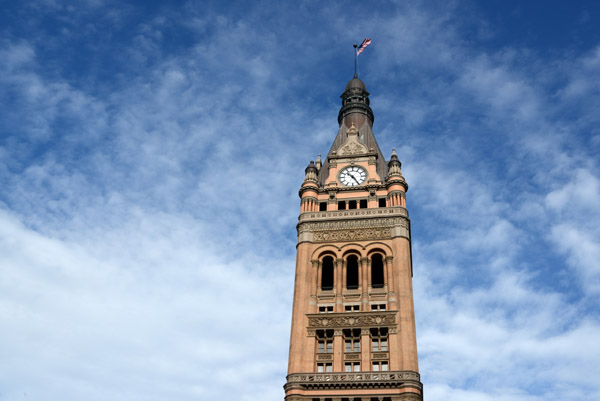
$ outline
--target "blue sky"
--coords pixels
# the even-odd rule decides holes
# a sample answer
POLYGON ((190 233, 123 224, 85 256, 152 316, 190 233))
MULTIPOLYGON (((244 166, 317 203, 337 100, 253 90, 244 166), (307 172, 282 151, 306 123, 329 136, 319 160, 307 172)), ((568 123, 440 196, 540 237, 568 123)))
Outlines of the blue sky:
POLYGON ((407 200, 413 228, 414 284, 420 369, 428 401, 600 399, 600 368, 600 168, 600 8, 596 2, 511 1, 317 2, 125 2, 93 0, 74 3, 51 1, 3 2, 0 17, 0 328, 0 400, 282 400, 286 371, 295 258, 295 232, 304 167, 320 153, 326 154, 335 136, 341 92, 353 73, 353 44, 368 36, 374 41, 360 57, 360 75, 370 92, 375 118, 374 132, 387 158, 396 147, 409 185, 407 200))

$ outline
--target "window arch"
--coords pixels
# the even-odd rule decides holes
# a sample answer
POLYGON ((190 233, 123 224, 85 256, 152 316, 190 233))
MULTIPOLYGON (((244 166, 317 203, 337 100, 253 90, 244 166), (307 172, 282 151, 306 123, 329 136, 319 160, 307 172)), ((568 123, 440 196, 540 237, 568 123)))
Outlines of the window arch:
POLYGON ((334 261, 333 257, 329 256, 325 256, 322 260, 321 277, 321 290, 332 290, 334 285, 334 261))
POLYGON ((374 253, 371 258, 371 280, 372 288, 383 288, 385 283, 384 276, 384 271, 383 256, 378 253, 374 253))
POLYGON ((359 273, 358 256, 352 254, 347 257, 346 262, 346 285, 347 289, 358 289, 359 285, 359 273))

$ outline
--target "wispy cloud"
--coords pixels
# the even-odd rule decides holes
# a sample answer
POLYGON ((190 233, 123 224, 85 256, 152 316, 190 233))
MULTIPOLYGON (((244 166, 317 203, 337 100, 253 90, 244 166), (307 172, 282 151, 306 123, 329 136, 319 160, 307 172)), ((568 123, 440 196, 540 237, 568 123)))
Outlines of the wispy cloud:
POLYGON ((368 36, 375 40, 359 63, 376 114, 375 133, 386 156, 396 146, 410 187, 408 198, 414 237, 414 282, 421 370, 428 400, 523 400, 596 399, 600 392, 593 373, 600 351, 594 340, 600 333, 597 302, 600 248, 599 215, 597 48, 568 48, 549 56, 534 48, 490 45, 498 27, 475 10, 467 15, 461 2, 434 8, 430 3, 378 5, 357 20, 358 6, 316 3, 243 5, 229 11, 216 4, 187 3, 178 7, 93 2, 77 8, 54 2, 37 2, 25 8, 8 8, 0 51, 0 319, 3 329, 0 338, 0 394, 10 400, 25 395, 42 399, 216 399, 228 388, 228 399, 281 400, 286 364, 293 279, 297 193, 306 163, 328 149, 337 129, 338 96, 353 72, 351 43, 368 36))

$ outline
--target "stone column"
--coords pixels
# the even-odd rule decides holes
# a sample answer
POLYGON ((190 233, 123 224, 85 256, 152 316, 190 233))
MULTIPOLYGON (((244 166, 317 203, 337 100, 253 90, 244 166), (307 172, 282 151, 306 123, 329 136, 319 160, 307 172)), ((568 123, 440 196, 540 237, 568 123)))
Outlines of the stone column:
POLYGON ((371 349, 370 338, 370 332, 368 328, 361 328, 361 345, 360 343, 361 350, 361 371, 371 371, 370 360, 371 349))
POLYGON ((336 299, 335 312, 342 312, 341 308, 343 303, 342 300, 343 278, 343 268, 345 263, 343 259, 340 258, 336 260, 335 269, 335 287, 336 299))
POLYGON ((314 329, 309 329, 308 331, 307 348, 307 352, 305 352, 305 360, 303 361, 305 366, 310 366, 309 372, 316 372, 316 358, 317 346, 316 333, 314 329))
POLYGON ((397 309, 397 296, 400 296, 395 293, 394 279, 394 275, 393 256, 386 256, 384 260, 385 264, 386 280, 388 299, 388 310, 397 309))
POLYGON ((311 275, 311 283, 310 294, 313 299, 314 303, 313 308, 314 308, 313 313, 318 313, 317 304, 317 300, 316 300, 318 292, 319 284, 320 261, 318 260, 311 260, 312 266, 311 275))
POLYGON ((362 293, 362 310, 365 311, 367 310, 368 302, 368 258, 364 257, 360 259, 360 282, 362 293))
POLYGON ((318 294, 321 287, 322 281, 322 261, 319 260, 317 264, 316 278, 317 282, 317 289, 316 293, 318 294))
POLYGON ((343 365, 343 337, 341 328, 334 331, 333 352, 333 372, 344 372, 343 365))

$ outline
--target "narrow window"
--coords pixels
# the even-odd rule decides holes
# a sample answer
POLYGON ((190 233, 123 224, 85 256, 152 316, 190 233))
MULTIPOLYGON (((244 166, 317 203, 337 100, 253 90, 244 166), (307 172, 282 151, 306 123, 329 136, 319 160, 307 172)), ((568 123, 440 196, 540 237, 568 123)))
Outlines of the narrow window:
POLYGON ((374 254, 371 259, 371 270, 372 288, 384 288, 384 277, 383 258, 381 254, 374 254))
POLYGON ((359 372, 360 370, 360 362, 346 362, 345 365, 345 372, 359 372))
POLYGON ((366 199, 362 199, 361 201, 360 199, 360 205, 359 203, 360 209, 365 209, 369 206, 367 206, 367 201, 366 199))
POLYGON ((334 283, 334 268, 333 259, 330 255, 323 258, 322 265, 321 288, 323 290, 332 290, 334 283))
POLYGON ((372 328, 371 331, 372 348, 372 352, 387 352, 388 348, 388 332, 387 328, 372 328))
POLYGON ((345 329, 343 330, 345 345, 345 353, 360 353, 360 329, 345 329))
POLYGON ((317 372, 321 373, 326 372, 332 372, 332 364, 330 363, 317 363, 317 372))
POLYGON ((357 201, 355 200, 350 200, 349 203, 349 207, 347 208, 352 209, 357 209, 357 201))
POLYGON ((374 311, 385 311, 386 309, 386 304, 372 304, 371 306, 371 310, 374 311))
POLYGON ((345 307, 345 311, 348 312, 359 312, 360 306, 358 305, 346 305, 345 307))
POLYGON ((377 201, 379 202, 379 207, 386 207, 386 200, 385 198, 381 198, 377 201))
POLYGON ((358 257, 355 255, 351 255, 347 258, 346 281, 347 289, 357 289, 359 285, 359 281, 358 276, 359 276, 358 263, 358 257))
POLYGON ((333 306, 319 306, 319 313, 332 313, 333 311, 333 306))
POLYGON ((333 353, 333 334, 334 334, 333 330, 318 330, 316 334, 317 334, 317 353, 333 353))
POLYGON ((319 211, 326 211, 327 209, 327 202, 320 202, 319 205, 319 211))
POLYGON ((338 201, 338 210, 346 210, 346 202, 344 201, 338 201))

